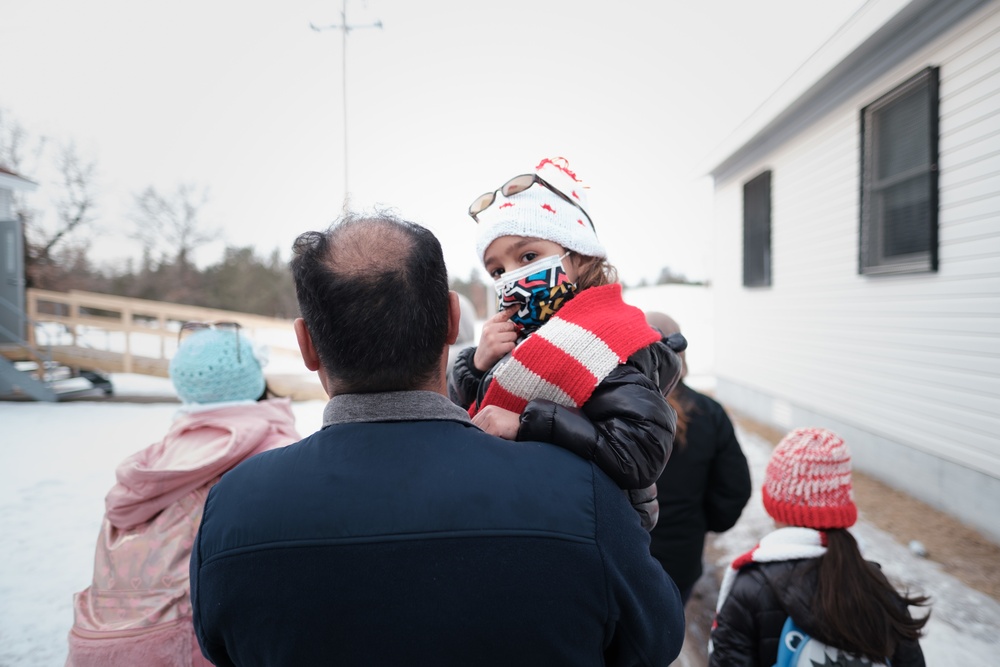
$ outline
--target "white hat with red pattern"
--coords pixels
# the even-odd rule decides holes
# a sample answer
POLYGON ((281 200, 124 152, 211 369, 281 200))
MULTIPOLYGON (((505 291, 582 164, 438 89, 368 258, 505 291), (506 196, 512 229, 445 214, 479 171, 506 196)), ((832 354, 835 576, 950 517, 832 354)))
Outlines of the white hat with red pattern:
POLYGON ((498 191, 494 202, 476 216, 479 224, 476 246, 478 256, 483 262, 486 251, 492 242, 501 236, 517 236, 544 239, 558 244, 567 250, 586 256, 606 258, 608 253, 598 239, 590 221, 586 190, 579 178, 570 168, 564 157, 542 159, 533 171, 536 175, 575 203, 571 203, 542 184, 536 183, 527 189, 507 197, 498 191))

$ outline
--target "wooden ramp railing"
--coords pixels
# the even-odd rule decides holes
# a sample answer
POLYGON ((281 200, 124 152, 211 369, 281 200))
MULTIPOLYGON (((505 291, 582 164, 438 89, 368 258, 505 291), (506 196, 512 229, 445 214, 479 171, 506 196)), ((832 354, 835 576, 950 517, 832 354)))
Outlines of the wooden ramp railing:
MULTIPOLYGON (((269 346, 272 355, 296 355, 291 320, 266 317, 245 313, 79 291, 58 292, 29 288, 26 292, 27 336, 29 346, 49 354, 52 360, 73 368, 85 368, 112 373, 135 373, 167 377, 169 360, 176 348, 179 328, 184 321, 234 321, 239 323, 250 337, 269 346)), ((269 383, 277 393, 298 398, 326 398, 317 382, 303 381, 302 374, 271 374, 265 370, 269 383)))

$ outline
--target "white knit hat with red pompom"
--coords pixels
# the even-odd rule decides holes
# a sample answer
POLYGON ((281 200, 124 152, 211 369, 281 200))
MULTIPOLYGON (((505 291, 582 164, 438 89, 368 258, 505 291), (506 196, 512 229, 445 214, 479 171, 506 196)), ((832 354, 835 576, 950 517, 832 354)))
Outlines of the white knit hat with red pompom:
POLYGON ((853 501, 850 452, 843 440, 832 432, 819 428, 799 428, 787 434, 775 448, 768 463, 762 492, 764 506, 770 516, 777 521, 794 526, 813 528, 819 530, 851 527, 856 521, 857 509, 853 501))
MULTIPOLYGON (((587 218, 578 207, 571 204, 547 188, 537 183, 524 191, 507 197, 498 191, 492 205, 477 215, 478 223, 476 251, 480 261, 484 260, 485 252, 493 241, 502 236, 514 236, 538 238, 554 242, 566 249, 582 255, 605 259, 607 253, 587 218)), ((539 177, 577 203, 589 215, 586 190, 578 177, 570 168, 566 158, 556 157, 541 160, 534 170, 539 177)))

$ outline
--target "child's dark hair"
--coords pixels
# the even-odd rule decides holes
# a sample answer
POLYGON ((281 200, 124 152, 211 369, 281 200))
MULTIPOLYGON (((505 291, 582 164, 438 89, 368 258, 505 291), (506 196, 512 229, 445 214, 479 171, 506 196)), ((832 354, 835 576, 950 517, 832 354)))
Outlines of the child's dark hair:
POLYGON ((618 277, 616 268, 605 259, 573 253, 578 255, 583 260, 575 280, 578 290, 617 283, 618 277))
POLYGON ((257 400, 258 402, 266 400, 273 398, 283 398, 283 396, 276 393, 274 391, 270 386, 265 379, 265 383, 264 388, 262 393, 257 400))
POLYGON ((907 610, 907 606, 926 606, 930 599, 926 596, 903 596, 891 585, 878 567, 864 559, 853 536, 845 529, 825 530, 827 551, 817 562, 818 584, 812 600, 812 608, 826 636, 820 637, 824 642, 878 662, 892 656, 901 640, 918 640, 930 614, 914 619, 907 610))

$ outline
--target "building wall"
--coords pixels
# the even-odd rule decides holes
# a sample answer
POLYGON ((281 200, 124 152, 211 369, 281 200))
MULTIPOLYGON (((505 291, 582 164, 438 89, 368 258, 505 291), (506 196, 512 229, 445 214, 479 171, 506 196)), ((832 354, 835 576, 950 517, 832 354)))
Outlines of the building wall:
POLYGON ((712 297, 710 287, 697 285, 668 284, 625 289, 623 297, 626 302, 641 309, 645 312, 656 311, 669 315, 675 320, 688 341, 688 346, 685 356, 689 376, 700 376, 698 382, 702 383, 715 372, 715 348, 712 297))
POLYGON ((717 392, 723 401, 783 428, 823 422, 848 436, 859 467, 963 518, 1000 540, 1000 397, 1000 3, 991 3, 935 40, 813 124, 810 129, 715 186, 716 262, 714 273, 717 392), (931 64, 940 67, 940 171, 939 272, 882 277, 858 275, 860 109, 931 64), (742 288, 742 184, 767 168, 772 170, 772 287, 742 288))
POLYGON ((0 220, 14 219, 12 198, 12 194, 10 190, 2 187, 0 187, 0 220))

